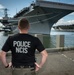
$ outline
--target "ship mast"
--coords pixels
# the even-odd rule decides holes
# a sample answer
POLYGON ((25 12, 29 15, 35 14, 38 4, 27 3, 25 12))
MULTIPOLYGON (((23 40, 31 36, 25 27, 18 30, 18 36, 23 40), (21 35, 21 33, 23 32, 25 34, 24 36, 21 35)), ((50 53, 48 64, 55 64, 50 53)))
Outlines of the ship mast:
POLYGON ((3 19, 8 19, 8 12, 7 14, 8 9, 6 7, 4 10, 4 15, 3 19))

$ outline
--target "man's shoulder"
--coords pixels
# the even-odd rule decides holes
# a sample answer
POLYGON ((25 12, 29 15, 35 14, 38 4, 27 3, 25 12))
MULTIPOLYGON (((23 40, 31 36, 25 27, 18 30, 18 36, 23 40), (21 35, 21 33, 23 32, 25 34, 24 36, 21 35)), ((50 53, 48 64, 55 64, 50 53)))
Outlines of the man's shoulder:
POLYGON ((18 33, 16 34, 15 34, 11 36, 9 36, 9 38, 15 40, 13 39, 18 39, 23 38, 26 37, 24 38, 30 39, 34 41, 38 41, 39 40, 38 37, 36 37, 30 34, 28 34, 22 35, 18 33))
POLYGON ((39 39, 38 38, 30 34, 28 34, 31 38, 35 39, 39 39))
POLYGON ((11 38, 11 39, 17 37, 18 37, 19 34, 14 34, 8 37, 11 38))

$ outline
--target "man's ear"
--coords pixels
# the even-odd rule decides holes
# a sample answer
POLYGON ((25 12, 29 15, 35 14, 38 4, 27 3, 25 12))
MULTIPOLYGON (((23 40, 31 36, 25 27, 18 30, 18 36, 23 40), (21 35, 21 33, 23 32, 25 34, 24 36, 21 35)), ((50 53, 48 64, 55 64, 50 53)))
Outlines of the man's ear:
POLYGON ((20 26, 18 24, 18 28, 20 31, 20 26))

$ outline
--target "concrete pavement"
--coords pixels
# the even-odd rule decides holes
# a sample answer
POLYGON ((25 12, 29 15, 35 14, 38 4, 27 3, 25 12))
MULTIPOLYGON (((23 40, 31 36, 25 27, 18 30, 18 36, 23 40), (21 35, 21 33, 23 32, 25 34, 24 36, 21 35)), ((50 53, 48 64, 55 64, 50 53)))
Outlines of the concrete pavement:
MULTIPOLYGON (((41 68, 39 72, 36 74, 41 75, 74 75, 74 51, 65 51, 63 52, 58 52, 48 53, 49 55, 47 61, 43 67, 44 68, 41 68)), ((0 75, 11 75, 11 70, 9 68, 7 69, 6 70, 0 61, 0 75)), ((41 56, 40 54, 36 54, 38 64, 40 62, 41 56)), ((10 56, 6 57, 8 58, 8 61, 10 61, 10 56)))

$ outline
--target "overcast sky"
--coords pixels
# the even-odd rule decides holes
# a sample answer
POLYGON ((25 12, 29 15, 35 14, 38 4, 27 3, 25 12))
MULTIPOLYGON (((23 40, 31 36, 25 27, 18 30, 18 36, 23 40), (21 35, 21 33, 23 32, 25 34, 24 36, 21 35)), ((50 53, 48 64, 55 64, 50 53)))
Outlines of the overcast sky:
MULTIPOLYGON (((34 1, 36 0, 0 0, 0 17, 3 17, 4 14, 2 9, 4 8, 8 8, 8 13, 10 17, 13 17, 16 13, 17 12, 19 11, 23 8, 28 6, 34 1)), ((63 18, 59 21, 58 22, 57 24, 67 24, 71 23, 69 24, 74 23, 74 13, 72 13, 68 15, 63 18)), ((62 2, 63 3, 74 4, 74 0, 46 0, 49 1, 62 2)))

